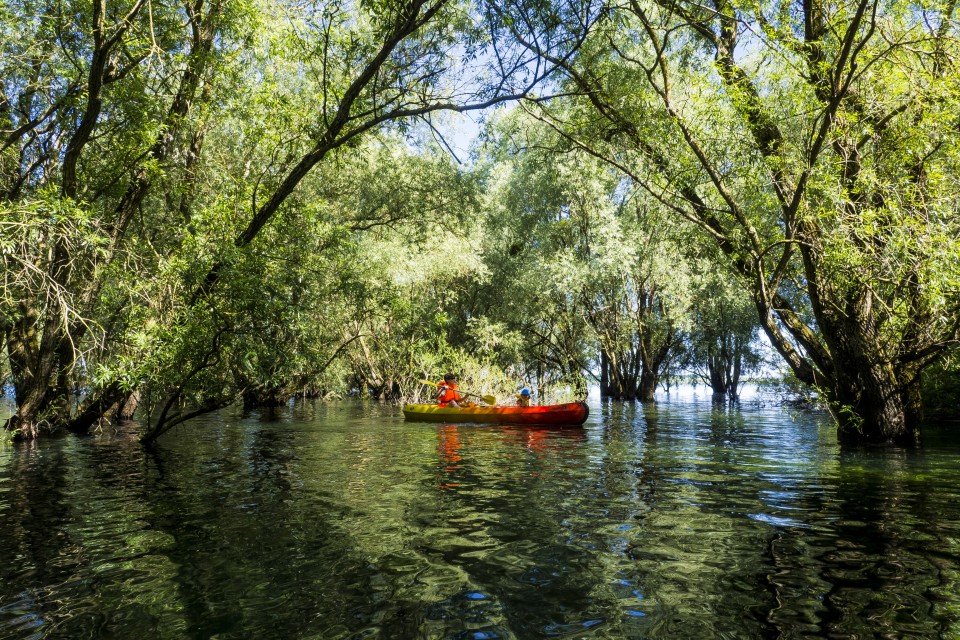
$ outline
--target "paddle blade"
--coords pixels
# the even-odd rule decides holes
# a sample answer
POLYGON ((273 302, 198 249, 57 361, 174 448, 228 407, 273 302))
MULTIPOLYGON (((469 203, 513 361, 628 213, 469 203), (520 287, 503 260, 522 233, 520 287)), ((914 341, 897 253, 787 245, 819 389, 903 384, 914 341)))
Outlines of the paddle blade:
POLYGON ((481 398, 486 404, 491 405, 491 406, 496 405, 496 399, 494 396, 490 395, 486 395, 481 397, 481 398))
POLYGON ((440 386, 437 383, 424 379, 419 381, 420 383, 436 387, 440 386))

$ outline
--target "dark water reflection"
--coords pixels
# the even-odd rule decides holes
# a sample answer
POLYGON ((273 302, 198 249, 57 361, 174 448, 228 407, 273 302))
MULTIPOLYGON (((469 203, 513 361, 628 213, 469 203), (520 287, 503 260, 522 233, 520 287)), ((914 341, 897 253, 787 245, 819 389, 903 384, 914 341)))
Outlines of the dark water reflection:
POLYGON ((594 403, 586 428, 557 430, 404 423, 395 409, 356 405, 300 405, 265 416, 222 413, 181 428, 149 452, 127 431, 45 441, 36 446, 0 447, 0 637, 321 638, 679 638, 831 636, 840 637, 960 637, 960 438, 946 429, 929 433, 926 448, 839 451, 829 422, 750 404, 734 409, 677 397, 652 407, 594 403))

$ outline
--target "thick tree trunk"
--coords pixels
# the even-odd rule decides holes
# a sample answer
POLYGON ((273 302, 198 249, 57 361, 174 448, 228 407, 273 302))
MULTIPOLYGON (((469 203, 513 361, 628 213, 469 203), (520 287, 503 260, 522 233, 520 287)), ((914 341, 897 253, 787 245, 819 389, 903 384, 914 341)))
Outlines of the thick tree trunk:
POLYGON ((843 443, 879 443, 886 442, 910 445, 917 443, 923 414, 919 386, 918 370, 892 361, 884 352, 884 346, 853 322, 831 323, 820 318, 820 329, 829 348, 830 368, 826 371, 815 370, 815 380, 800 374, 810 373, 806 362, 802 368, 791 367, 801 380, 813 385, 825 394, 825 399, 838 424, 838 438, 843 443))
POLYGON ((49 346, 54 342, 51 336, 55 331, 54 323, 48 322, 41 332, 37 330, 39 314, 32 306, 24 305, 21 309, 21 318, 9 330, 7 337, 9 359, 15 392, 16 413, 5 422, 4 429, 14 433, 15 439, 30 440, 37 438, 44 429, 53 431, 61 426, 63 416, 56 413, 53 401, 55 397, 54 381, 56 370, 57 350, 49 346))
POLYGON ((653 402, 655 399, 655 392, 658 381, 658 377, 656 373, 648 369, 644 368, 644 371, 641 373, 637 397, 642 402, 653 402))
POLYGON ((845 443, 880 443, 887 442, 913 446, 919 442, 920 426, 912 410, 916 407, 908 407, 909 397, 903 390, 897 387, 888 375, 860 375, 855 379, 838 382, 830 402, 831 409, 838 423, 838 438, 845 443))
POLYGON ((898 383, 898 374, 892 363, 870 359, 870 353, 838 353, 834 350, 836 373, 829 399, 830 407, 838 422, 838 436, 842 442, 892 442, 902 444, 917 444, 919 437, 919 421, 922 415, 918 398, 913 392, 917 385, 911 384, 905 387, 898 383))
POLYGON ((49 404, 46 385, 32 385, 29 389, 17 388, 16 394, 17 412, 8 419, 4 426, 5 430, 12 433, 15 440, 35 440, 40 434, 43 423, 40 417, 45 409, 49 404))
POLYGON ((912 367, 895 362, 889 354, 891 350, 877 334, 872 293, 866 291, 849 297, 842 303, 819 307, 818 320, 832 359, 832 374, 827 391, 830 407, 838 422, 838 437, 843 442, 890 442, 909 445, 918 443, 922 412, 918 388, 918 376, 912 367))

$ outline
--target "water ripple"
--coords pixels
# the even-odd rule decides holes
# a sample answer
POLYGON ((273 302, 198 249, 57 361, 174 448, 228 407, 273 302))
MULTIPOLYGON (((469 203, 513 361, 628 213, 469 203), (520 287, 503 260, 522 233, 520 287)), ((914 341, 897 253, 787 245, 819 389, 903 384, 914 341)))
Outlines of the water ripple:
POLYGON ((594 402, 585 428, 558 430, 407 423, 390 411, 353 404, 299 404, 265 415, 222 412, 183 426, 150 452, 139 446, 132 431, 46 441, 31 447, 0 448, 0 636, 14 638, 74 637, 363 638, 687 638, 805 636, 878 637, 960 637, 960 447, 946 434, 936 435, 937 446, 916 450, 839 451, 830 424, 817 416, 796 416, 758 405, 732 407, 672 394, 654 406, 594 402))

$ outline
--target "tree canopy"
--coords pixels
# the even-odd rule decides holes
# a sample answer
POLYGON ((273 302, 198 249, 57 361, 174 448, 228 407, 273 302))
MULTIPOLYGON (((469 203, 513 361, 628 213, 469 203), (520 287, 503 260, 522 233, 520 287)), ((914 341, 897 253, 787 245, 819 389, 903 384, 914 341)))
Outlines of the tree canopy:
POLYGON ((911 441, 917 435, 922 413, 919 391, 922 371, 956 346, 958 334, 957 189, 957 27, 954 3, 924 5, 882 2, 737 4, 721 0, 707 4, 638 2, 610 5, 610 12, 575 60, 562 63, 574 107, 543 103, 540 116, 576 144, 635 179, 676 216, 696 223, 722 252, 728 269, 750 288, 763 330, 798 378, 825 394, 846 438, 911 441))
POLYGON ((504 396, 526 384, 546 394, 582 394, 594 382, 607 397, 652 402, 657 385, 680 371, 701 376, 719 397, 736 397, 742 376, 756 369, 758 329, 799 379, 826 397, 844 439, 913 441, 922 418, 921 374, 955 352, 960 332, 960 221, 958 210, 958 35, 955 3, 805 3, 564 2, 413 0, 356 3, 273 0, 130 0, 126 3, 7 0, 0 9, 0 243, 0 350, 18 409, 5 428, 26 439, 57 428, 84 433, 99 421, 141 413, 148 441, 192 417, 240 401, 251 407, 280 404, 295 395, 364 394, 391 402, 421 395, 420 379, 449 369, 504 396), (445 113, 483 112, 485 131, 468 165, 445 153, 445 113))

